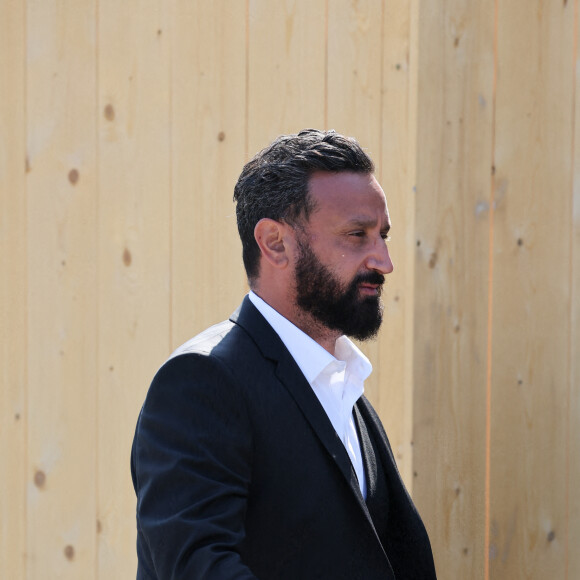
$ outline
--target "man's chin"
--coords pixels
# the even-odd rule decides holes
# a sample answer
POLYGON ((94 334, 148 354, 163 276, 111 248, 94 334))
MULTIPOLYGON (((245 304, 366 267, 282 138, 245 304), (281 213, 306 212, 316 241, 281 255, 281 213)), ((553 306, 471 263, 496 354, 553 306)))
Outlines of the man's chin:
POLYGON ((346 334, 351 338, 361 342, 365 342, 370 341, 377 338, 380 328, 380 324, 371 328, 366 328, 363 330, 359 330, 355 332, 350 333, 346 334))
POLYGON ((371 296, 364 299, 357 305, 358 309, 366 311, 364 314, 359 315, 357 322, 352 321, 348 332, 344 333, 353 338, 360 341, 367 341, 376 338, 382 323, 383 317, 383 305, 378 296, 371 296))

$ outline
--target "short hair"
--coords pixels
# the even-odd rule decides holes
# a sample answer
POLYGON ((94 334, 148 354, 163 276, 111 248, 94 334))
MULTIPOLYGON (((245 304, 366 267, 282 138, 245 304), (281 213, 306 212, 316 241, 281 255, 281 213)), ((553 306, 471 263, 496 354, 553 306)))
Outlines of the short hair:
POLYGON ((297 226, 307 221, 315 206, 309 194, 309 180, 312 174, 318 171, 329 172, 352 172, 370 174, 374 172, 374 164, 355 139, 341 135, 333 130, 325 131, 306 129, 297 134, 282 135, 257 154, 245 165, 234 189, 238 230, 241 239, 244 266, 250 283, 258 277, 261 251, 254 237, 254 229, 259 220, 267 218, 297 226))

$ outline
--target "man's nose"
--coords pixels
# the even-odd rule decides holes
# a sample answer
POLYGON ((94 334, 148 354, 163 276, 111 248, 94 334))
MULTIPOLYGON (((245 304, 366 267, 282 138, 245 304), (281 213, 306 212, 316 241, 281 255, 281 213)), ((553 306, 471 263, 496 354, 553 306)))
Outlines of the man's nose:
POLYGON ((367 268, 374 270, 384 275, 389 274, 393 271, 394 268, 386 242, 381 238, 375 242, 373 248, 368 257, 366 263, 367 268))

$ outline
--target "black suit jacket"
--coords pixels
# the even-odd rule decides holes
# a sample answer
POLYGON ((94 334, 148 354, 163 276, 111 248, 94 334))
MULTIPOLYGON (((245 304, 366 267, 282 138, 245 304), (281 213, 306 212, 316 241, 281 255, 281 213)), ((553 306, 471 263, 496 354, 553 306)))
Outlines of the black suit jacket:
POLYGON ((370 516, 348 456, 315 394, 277 334, 247 298, 229 321, 216 325, 182 346, 155 376, 138 420, 132 452, 132 476, 137 495, 138 579, 245 580, 338 580, 435 579, 430 544, 423 525, 401 481, 384 430, 374 410, 363 396, 357 403, 358 413, 378 447, 381 461, 385 467, 389 495, 388 530, 381 543, 370 516))

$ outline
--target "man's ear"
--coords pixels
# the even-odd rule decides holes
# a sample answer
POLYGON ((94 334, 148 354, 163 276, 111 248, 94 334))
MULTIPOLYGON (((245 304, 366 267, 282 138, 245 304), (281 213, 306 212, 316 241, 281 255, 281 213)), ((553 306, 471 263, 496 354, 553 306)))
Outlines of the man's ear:
POLYGON ((262 218, 256 225, 254 231, 254 237, 261 251, 262 257, 270 263, 274 268, 283 268, 287 266, 289 259, 288 247, 285 241, 287 233, 288 225, 269 218, 262 218))

